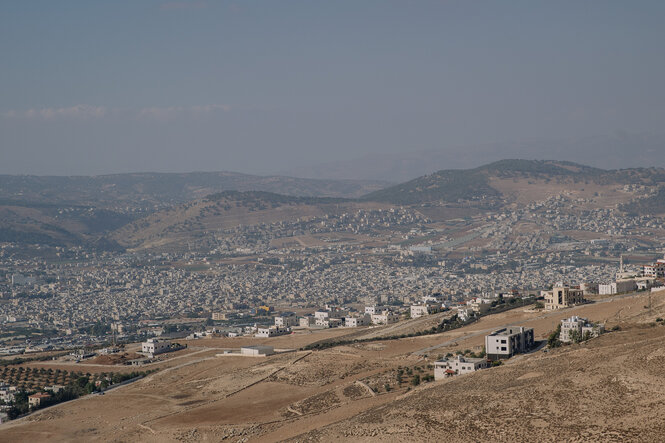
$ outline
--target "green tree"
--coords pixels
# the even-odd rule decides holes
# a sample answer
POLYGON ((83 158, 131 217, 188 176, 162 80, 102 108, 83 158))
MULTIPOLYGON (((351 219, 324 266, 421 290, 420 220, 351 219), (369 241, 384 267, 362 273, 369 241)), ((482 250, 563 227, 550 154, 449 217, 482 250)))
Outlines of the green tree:
POLYGON ((560 335, 561 327, 560 323, 555 330, 548 336, 548 345, 550 348, 554 348, 559 347, 561 343, 559 339, 560 335))

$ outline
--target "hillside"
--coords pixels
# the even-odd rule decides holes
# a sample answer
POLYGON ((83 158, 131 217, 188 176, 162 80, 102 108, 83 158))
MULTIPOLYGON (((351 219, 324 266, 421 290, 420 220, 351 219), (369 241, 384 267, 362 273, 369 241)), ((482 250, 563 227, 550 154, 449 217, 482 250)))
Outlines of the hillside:
MULTIPOLYGON (((265 177, 227 172, 200 172, 187 174, 151 173, 123 174, 99 176, 52 177, 0 175, 0 242, 15 242, 23 244, 40 244, 60 246, 75 245, 94 245, 109 249, 118 249, 118 244, 103 238, 108 232, 116 230, 133 221, 160 209, 203 198, 207 195, 227 191, 258 191, 284 194, 283 203, 292 196, 301 197, 355 197, 384 186, 381 182, 344 180, 317 180, 275 176, 265 177)), ((306 201, 295 199, 293 203, 306 201)))
POLYGON ((316 442, 345 440, 376 441, 552 441, 660 441, 664 426, 661 417, 665 398, 664 377, 661 369, 665 359, 665 352, 661 345, 665 332, 663 327, 634 326, 623 332, 608 334, 583 345, 577 345, 547 353, 519 359, 497 368, 451 379, 421 390, 416 390, 389 404, 376 407, 356 416, 322 429, 314 430, 290 440, 316 442))
POLYGON ((350 200, 320 197, 296 197, 264 192, 253 191, 247 192, 227 191, 211 195, 203 199, 177 205, 158 211, 124 226, 111 234, 111 239, 126 247, 133 248, 162 247, 170 245, 181 245, 213 232, 217 232, 242 226, 250 226, 282 222, 294 222, 302 218, 317 217, 342 211, 354 204, 350 200))
MULTIPOLYGON (((433 335, 344 345, 317 351, 299 351, 262 358, 217 355, 223 350, 253 344, 268 344, 278 348, 298 349, 323 339, 336 340, 355 336, 358 331, 344 328, 308 331, 268 339, 251 337, 215 338, 193 342, 191 348, 145 368, 161 370, 140 381, 109 391, 105 396, 90 396, 37 412, 30 416, 2 425, 1 432, 8 441, 92 440, 113 438, 119 441, 285 441, 488 441, 660 441, 664 427, 665 377, 663 373, 665 327, 654 319, 665 316, 665 290, 653 296, 652 312, 645 308, 648 298, 644 293, 598 300, 594 303, 545 313, 520 308, 488 316, 463 328, 433 335), (574 314, 606 323, 608 329, 620 325, 620 329, 584 343, 514 357, 501 366, 445 380, 412 385, 410 374, 430 374, 430 365, 438 356, 467 349, 480 350, 486 332, 510 325, 533 326, 537 340, 544 339, 561 319, 574 314)), ((93 372, 110 371, 111 367, 77 364, 77 370, 93 372)), ((52 361, 29 363, 33 367, 50 367, 52 361)))
POLYGON ((618 208, 628 213, 665 214, 664 200, 665 170, 656 168, 605 170, 561 161, 503 160, 477 168, 466 170, 445 170, 397 185, 366 194, 361 198, 342 198, 341 195, 355 195, 378 184, 297 179, 285 177, 259 177, 228 173, 158 174, 132 174, 96 177, 0 177, 0 231, 0 241, 62 245, 100 245, 106 248, 160 246, 185 243, 213 232, 245 226, 283 222, 296 223, 299 218, 317 217, 349 209, 369 209, 377 207, 407 206, 434 221, 476 215, 514 205, 524 206, 565 195, 572 203, 567 209, 579 211, 618 208), (239 188, 259 188, 250 190, 217 189, 224 186, 239 188))
POLYGON ((665 137, 661 135, 650 135, 623 133, 615 133, 610 135, 552 140, 530 140, 456 146, 447 144, 445 148, 397 153, 376 152, 347 160, 342 160, 288 170, 284 175, 303 177, 338 179, 367 179, 405 182, 444 169, 470 169, 482 164, 509 158, 537 159, 542 158, 568 159, 581 164, 591 164, 604 169, 631 168, 647 165, 658 167, 665 167, 665 158, 662 154, 665 149, 665 137))
POLYGON ((488 207, 499 205, 519 198, 519 190, 508 192, 500 186, 502 181, 524 182, 522 191, 532 188, 546 188, 553 185, 563 185, 571 190, 585 190, 585 186, 590 185, 605 187, 630 184, 647 185, 654 185, 665 182, 665 170, 655 168, 645 169, 603 170, 569 162, 534 160, 503 160, 468 170, 444 170, 362 196, 362 200, 387 202, 398 204, 412 204, 432 202, 455 203, 462 201, 488 207))

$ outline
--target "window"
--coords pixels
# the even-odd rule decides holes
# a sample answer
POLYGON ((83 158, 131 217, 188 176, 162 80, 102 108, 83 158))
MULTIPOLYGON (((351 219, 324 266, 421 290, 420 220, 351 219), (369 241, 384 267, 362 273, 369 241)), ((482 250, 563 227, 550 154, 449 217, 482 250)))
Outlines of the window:
POLYGON ((503 347, 501 347, 501 351, 506 351, 507 350, 505 346, 503 347))
POLYGON ((501 344, 506 344, 506 340, 504 339, 505 340, 501 340, 501 344))

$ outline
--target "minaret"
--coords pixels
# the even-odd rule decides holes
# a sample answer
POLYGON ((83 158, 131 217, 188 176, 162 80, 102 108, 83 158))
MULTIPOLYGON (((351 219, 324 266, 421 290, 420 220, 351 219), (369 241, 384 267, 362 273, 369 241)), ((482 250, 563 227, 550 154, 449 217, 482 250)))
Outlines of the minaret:
POLYGON ((623 256, 621 253, 620 258, 620 267, 619 271, 622 275, 624 271, 623 260, 623 256))

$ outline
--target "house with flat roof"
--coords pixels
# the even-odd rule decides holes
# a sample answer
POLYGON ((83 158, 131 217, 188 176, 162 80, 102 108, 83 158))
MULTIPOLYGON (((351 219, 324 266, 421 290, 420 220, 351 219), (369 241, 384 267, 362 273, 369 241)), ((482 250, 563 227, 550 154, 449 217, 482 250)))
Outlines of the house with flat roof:
POLYGON ((572 317, 561 320, 561 328, 559 336, 559 341, 566 343, 573 342, 577 336, 577 341, 581 340, 585 335, 589 337, 596 337, 604 332, 604 326, 599 324, 594 324, 590 322, 585 318, 581 318, 573 315, 572 317))
POLYGON ((443 309, 440 304, 429 302, 417 305, 412 305, 410 308, 410 314, 411 318, 416 318, 435 313, 439 312, 443 309))
POLYGON ((371 323, 374 325, 385 325, 395 323, 399 320, 399 315, 396 313, 389 310, 385 310, 378 313, 371 314, 371 323))
POLYGON ((551 291, 543 291, 543 295, 545 300, 545 310, 552 310, 561 309, 580 304, 585 302, 582 289, 560 285, 562 286, 554 286, 551 291))
POLYGON ((448 377, 470 373, 482 369, 488 368, 491 364, 487 358, 469 358, 459 355, 454 358, 446 358, 439 360, 434 363, 434 374, 435 380, 440 380, 448 377))
POLYGON ((247 346, 241 348, 241 355, 248 356, 267 356, 275 354, 273 346, 261 345, 255 345, 253 346, 247 346))
POLYGON ((274 324, 278 327, 287 328, 298 325, 298 320, 294 312, 286 312, 274 318, 274 324))
POLYGON ((366 314, 361 314, 363 315, 345 317, 344 322, 344 327, 355 327, 366 326, 371 323, 371 319, 370 315, 366 314))
POLYGON ((274 326, 268 327, 258 327, 256 332, 255 337, 272 337, 277 336, 286 335, 291 333, 291 329, 282 327, 274 326))
POLYGON ((531 349, 534 344, 534 332, 533 328, 527 328, 521 327, 511 327, 500 329, 491 333, 485 337, 485 348, 487 358, 493 361, 512 357, 513 355, 525 352, 531 349))
POLYGON ((142 343, 142 353, 147 355, 152 358, 156 355, 161 353, 168 352, 171 348, 171 342, 168 340, 161 340, 152 338, 142 343))
POLYGON ((29 396, 28 395, 28 400, 30 408, 34 408, 38 407, 44 403, 46 401, 51 398, 51 395, 46 393, 37 393, 29 396))

